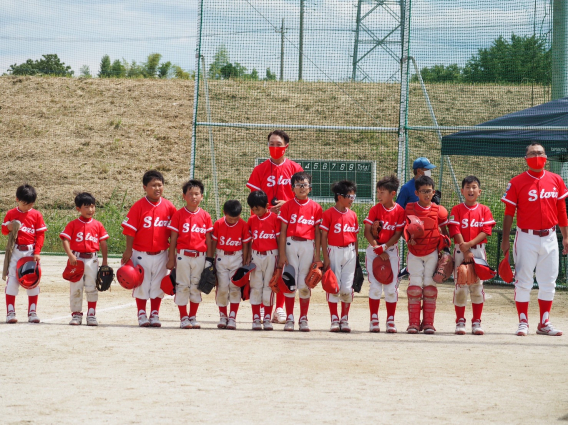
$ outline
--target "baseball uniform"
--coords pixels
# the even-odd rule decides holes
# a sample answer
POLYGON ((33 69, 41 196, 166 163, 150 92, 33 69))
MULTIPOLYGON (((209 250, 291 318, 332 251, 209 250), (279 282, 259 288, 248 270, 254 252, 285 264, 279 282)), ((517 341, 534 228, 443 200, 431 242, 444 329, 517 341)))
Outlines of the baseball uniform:
POLYGON ((302 167, 294 161, 286 158, 281 164, 275 164, 270 158, 254 168, 246 185, 251 191, 263 190, 267 195, 270 203, 274 198, 287 201, 293 199, 294 195, 291 186, 291 178, 293 174, 303 171, 302 167))
MULTIPOLYGON (((98 302, 98 292, 96 288, 96 282, 98 270, 98 253, 100 246, 100 242, 110 238, 102 223, 92 218, 88 220, 82 217, 80 217, 68 223, 64 230, 59 235, 62 240, 68 240, 70 244, 70 248, 78 261, 84 262, 84 273, 82 278, 76 282, 69 282, 70 286, 70 306, 71 312, 82 312, 83 293, 85 291, 88 303, 98 302)), ((95 313, 88 311, 89 316, 95 313)))

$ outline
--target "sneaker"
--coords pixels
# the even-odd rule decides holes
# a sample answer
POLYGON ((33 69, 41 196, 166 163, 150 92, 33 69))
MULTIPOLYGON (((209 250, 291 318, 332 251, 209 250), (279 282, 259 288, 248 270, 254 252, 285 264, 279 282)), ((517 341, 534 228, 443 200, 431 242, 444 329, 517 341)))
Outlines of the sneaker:
POLYGON ((273 330, 273 326, 270 320, 269 319, 265 319, 263 322, 263 327, 265 331, 271 331, 273 330))
POLYGON ((466 322, 465 318, 460 318, 456 323, 455 335, 465 335, 466 331, 466 322))
POLYGON ((236 328, 236 320, 233 318, 229 318, 227 321, 226 329, 229 330, 235 330, 236 328))
POLYGON ((417 324, 410 324, 407 329, 407 333, 410 334, 418 334, 420 330, 420 326, 417 324))
POLYGON ((189 319, 192 329, 200 329, 201 327, 199 323, 200 322, 197 322, 195 315, 189 319))
POLYGON ((70 320, 69 325, 81 325, 82 323, 83 315, 81 314, 73 314, 72 317, 71 322, 70 320))
POLYGON ((479 320, 477 320, 472 323, 472 334, 477 335, 484 335, 484 331, 481 327, 481 321, 479 320))
POLYGON ((347 333, 351 332, 351 329, 349 324, 347 320, 342 320, 340 324, 341 332, 343 332, 347 333))
POLYGON ((527 322, 523 321, 519 323, 518 328, 516 334, 518 336, 527 336, 528 334, 528 330, 529 326, 527 322))
POLYGON ((286 323, 286 314, 283 308, 276 308, 274 314, 273 313, 272 323, 275 323, 282 324, 286 323))
POLYGON ((380 327, 379 322, 378 320, 374 320, 370 322, 369 332, 378 333, 380 332, 380 327))
POLYGON ((86 321, 87 326, 98 326, 98 322, 96 316, 92 315, 88 315, 86 321))
POLYGON ((399 273, 397 277, 400 279, 401 278, 405 276, 409 275, 409 273, 407 267, 404 267, 399 273))
POLYGON ((161 322, 160 322, 158 314, 154 313, 153 313, 150 318, 149 323, 150 327, 161 327, 161 322))
POLYGON ((262 324, 263 323, 259 320, 261 319, 254 319, 252 323, 252 330, 255 331, 259 331, 263 329, 262 324))
POLYGON ((222 312, 220 315, 220 319, 217 325, 218 328, 221 329, 225 329, 227 326, 227 318, 222 312))
POLYGON ((330 328, 330 332, 339 332, 340 330, 340 325, 338 321, 332 321, 331 324, 330 328))
POLYGON ((191 323, 188 316, 184 316, 180 321, 180 328, 183 329, 191 329, 192 327, 191 323))
POLYGON ((17 323, 18 320, 17 320, 15 312, 11 311, 7 314, 6 319, 6 323, 10 324, 14 324, 17 323))
POLYGON ((294 321, 292 320, 287 320, 284 327, 284 331, 293 331, 294 329, 294 321))
POLYGON ((536 333, 541 335, 556 336, 560 336, 564 333, 562 331, 555 328, 553 326, 551 323, 547 322, 546 324, 539 324, 536 333))
POLYGON ((389 333, 397 333, 397 329, 395 325, 394 321, 387 321, 387 328, 386 332, 389 333))
POLYGON ((432 335, 435 334, 436 330, 434 326, 430 324, 423 324, 422 327, 424 334, 432 335))
POLYGON ((307 319, 303 319, 305 320, 300 320, 299 325, 299 330, 303 332, 310 332, 310 330, 307 319))
POLYGON ((40 323, 40 319, 37 315, 35 311, 31 311, 28 315, 28 322, 31 323, 40 323))
POLYGON ((138 317, 139 326, 142 327, 149 327, 150 325, 150 323, 145 313, 141 313, 138 317))

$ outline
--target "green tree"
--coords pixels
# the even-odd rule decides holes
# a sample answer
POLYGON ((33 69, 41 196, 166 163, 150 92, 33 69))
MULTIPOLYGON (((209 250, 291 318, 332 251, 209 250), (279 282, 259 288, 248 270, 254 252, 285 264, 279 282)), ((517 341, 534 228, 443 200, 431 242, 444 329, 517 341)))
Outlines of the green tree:
POLYGON ((87 65, 83 65, 80 69, 80 77, 85 78, 91 78, 92 76, 90 71, 90 67, 87 65))
POLYGON ((120 60, 117 59, 112 63, 111 68, 111 76, 115 78, 125 78, 126 74, 126 70, 123 64, 120 60))
POLYGON ((126 61, 123 61, 123 65, 126 62, 127 66, 125 67, 126 71, 126 77, 131 78, 144 78, 144 71, 145 73, 144 65, 140 65, 134 60, 132 60, 132 61, 129 65, 126 61))
POLYGON ((152 78, 156 77, 160 60, 161 60, 162 55, 158 53, 153 53, 148 56, 147 61, 142 64, 142 73, 145 78, 152 78))
POLYGON ((111 67, 111 61, 109 56, 108 55, 104 55, 101 60, 100 67, 98 75, 99 78, 108 78, 112 76, 111 67))
POLYGON ((266 71, 266 75, 265 80, 268 81, 272 81, 276 80, 276 74, 271 72, 270 68, 267 68, 266 71))
POLYGON ((229 64, 229 54, 227 49, 224 45, 220 45, 217 49, 214 57, 214 61, 210 65, 208 73, 208 78, 211 79, 216 79, 216 80, 220 79, 225 78, 221 72, 221 69, 229 64))
POLYGON ((169 61, 166 62, 161 64, 160 65, 158 69, 158 77, 161 78, 168 78, 171 74, 173 70, 172 69, 172 63, 169 61))
POLYGON ((172 68, 174 77, 178 79, 183 79, 185 80, 194 79, 190 73, 185 71, 178 65, 173 65, 172 68))
POLYGON ((8 70, 8 74, 15 75, 49 75, 54 76, 69 77, 73 76, 74 71, 72 71, 70 66, 66 66, 63 62, 61 62, 57 54, 48 54, 42 55, 42 59, 33 61, 29 58, 26 62, 19 65, 15 64, 11 65, 8 70))
MULTIPOLYGON (((461 81, 461 75, 462 69, 456 64, 451 64, 446 66, 442 64, 438 64, 431 67, 425 67, 421 69, 420 73, 424 82, 436 83, 453 82, 457 82, 461 81)), ((418 75, 414 74, 411 79, 411 82, 419 82, 418 75)))

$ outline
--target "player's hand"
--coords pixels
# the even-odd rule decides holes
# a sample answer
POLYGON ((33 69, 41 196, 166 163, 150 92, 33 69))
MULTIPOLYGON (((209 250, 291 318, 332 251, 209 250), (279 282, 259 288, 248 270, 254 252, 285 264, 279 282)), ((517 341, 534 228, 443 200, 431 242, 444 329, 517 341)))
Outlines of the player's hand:
POLYGON ((564 255, 568 255, 568 239, 564 238, 563 239, 562 243, 563 245, 563 249, 562 254, 564 255))
POLYGON ((281 257, 278 262, 278 268, 282 268, 286 265, 288 264, 287 257, 285 255, 281 256, 281 257))
POLYGON ((75 255, 73 254, 72 253, 70 257, 69 255, 69 261, 70 265, 75 266, 77 263, 77 259, 75 255))
POLYGON ((474 256, 472 252, 471 251, 467 251, 463 253, 464 255, 464 263, 472 263, 474 258, 474 256))
POLYGON ((383 252, 383 253, 379 255, 380 258, 385 261, 389 259, 389 256, 387 252, 383 252))
POLYGON ((40 254, 34 254, 33 257, 34 261, 39 262, 40 260, 40 254))
POLYGON ((10 221, 6 226, 8 230, 9 231, 11 232, 13 228, 13 221, 10 221))
POLYGON ((108 262, 107 259, 103 259, 102 264, 102 266, 108 266, 108 262))
POLYGON ((373 248, 373 250, 376 255, 380 255, 384 253, 385 253, 388 248, 386 244, 381 244, 383 245, 378 245, 373 248))
POLYGON ((329 269, 330 265, 330 261, 329 256, 328 258, 324 258, 323 265, 323 270, 325 270, 329 269))
POLYGON ((250 254, 246 256, 243 260, 243 265, 249 265, 251 262, 251 256, 250 254))
POLYGON ((507 239, 503 239, 501 243, 501 249, 504 253, 508 251, 509 251, 510 247, 510 242, 508 238, 507 239))
POLYGON ((173 258, 169 258, 167 264, 166 263, 166 267, 168 270, 172 270, 175 266, 175 257, 173 258))
POLYGON ((132 250, 130 249, 126 249, 128 250, 125 250, 121 259, 121 264, 125 264, 132 256, 132 250))
POLYGON ((287 202, 283 200, 278 200, 276 203, 276 205, 272 206, 271 211, 276 214, 279 214, 281 207, 287 202))
POLYGON ((472 245, 471 244, 470 242, 464 242, 459 245, 461 251, 464 253, 470 250, 472 245))

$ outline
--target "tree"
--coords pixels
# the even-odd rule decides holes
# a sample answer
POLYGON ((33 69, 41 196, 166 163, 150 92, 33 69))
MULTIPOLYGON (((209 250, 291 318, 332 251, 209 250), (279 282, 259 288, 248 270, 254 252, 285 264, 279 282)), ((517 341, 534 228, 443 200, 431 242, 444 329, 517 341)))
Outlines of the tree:
POLYGON ((153 53, 148 56, 147 61, 142 64, 142 73, 145 78, 154 78, 157 74, 159 63, 161 59, 162 55, 157 53, 153 53))
POLYGON ((229 64, 229 54, 227 49, 224 45, 220 45, 217 49, 214 57, 214 61, 210 65, 208 75, 209 79, 216 79, 216 80, 224 78, 222 72, 221 74, 221 69, 229 64))
MULTIPOLYGON (((451 64, 447 66, 442 64, 438 64, 431 67, 425 67, 421 69, 420 73, 424 82, 436 83, 453 82, 459 82, 461 79, 461 75, 462 69, 456 64, 451 64)), ((419 82, 418 75, 414 74, 411 79, 411 82, 419 82)))
POLYGON ((185 71, 178 65, 173 65, 173 74, 175 78, 187 80, 192 79, 194 79, 190 73, 185 71))
POLYGON ((133 61, 129 64, 125 61, 123 61, 123 65, 125 63, 128 65, 125 67, 126 71, 126 77, 131 78, 143 78, 145 70, 143 65, 139 65, 135 60, 131 60, 133 61))
POLYGON ((126 70, 123 64, 120 60, 117 59, 112 63, 111 68, 111 76, 114 78, 124 78, 126 75, 126 70))
POLYGON ((92 76, 90 72, 90 67, 87 65, 83 65, 80 69, 80 77, 85 78, 91 78, 92 76))
POLYGON ((166 62, 161 64, 160 65, 158 69, 158 77, 161 78, 168 78, 172 72, 172 63, 169 61, 166 62))
POLYGON ((65 77, 72 77, 75 71, 72 71, 70 66, 66 66, 63 62, 61 62, 57 54, 47 54, 42 56, 42 59, 33 61, 29 58, 26 62, 19 65, 15 64, 11 65, 8 70, 8 74, 15 75, 47 75, 65 77))
POLYGON ((266 75, 265 80, 268 81, 272 81, 276 80, 276 74, 271 72, 270 68, 267 68, 266 71, 266 75))
POLYGON ((112 76, 111 67, 111 61, 109 56, 108 55, 104 55, 101 60, 99 74, 98 72, 98 77, 101 78, 108 78, 112 76))

